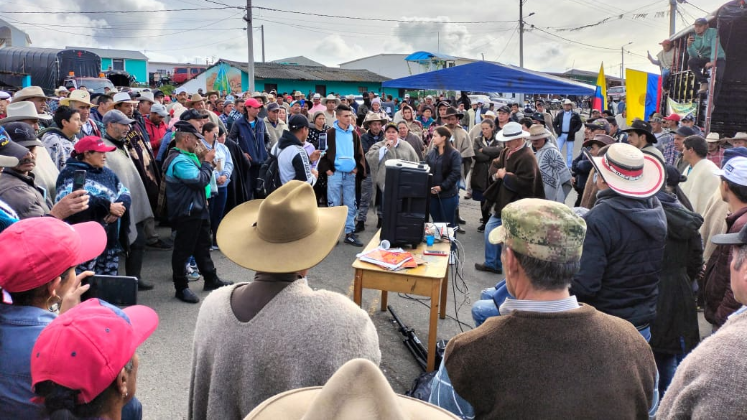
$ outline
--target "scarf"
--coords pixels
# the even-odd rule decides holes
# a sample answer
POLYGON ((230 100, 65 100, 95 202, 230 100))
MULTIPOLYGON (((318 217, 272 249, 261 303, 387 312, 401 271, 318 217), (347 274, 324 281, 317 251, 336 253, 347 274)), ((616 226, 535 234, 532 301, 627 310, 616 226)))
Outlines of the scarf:
MULTIPOLYGON (((191 160, 199 167, 197 168, 201 167, 201 163, 199 159, 195 153, 190 152, 174 147, 177 150, 181 153, 185 155, 191 160)), ((205 188, 206 193, 206 197, 209 199, 211 196, 211 187, 209 183, 205 188)))

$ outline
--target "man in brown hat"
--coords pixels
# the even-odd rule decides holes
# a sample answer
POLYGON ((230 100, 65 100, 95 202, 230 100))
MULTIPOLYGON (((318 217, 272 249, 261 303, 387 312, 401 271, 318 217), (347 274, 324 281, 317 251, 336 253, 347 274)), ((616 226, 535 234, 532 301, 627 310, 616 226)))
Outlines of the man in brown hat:
POLYGON ((90 95, 87 91, 75 90, 67 97, 60 100, 60 106, 66 105, 78 111, 80 115, 81 129, 76 136, 76 139, 91 135, 100 137, 101 133, 96 123, 90 118, 92 105, 90 95))
POLYGON ((735 137, 727 138, 725 140, 734 147, 743 147, 747 146, 747 132, 738 132, 733 136, 735 137))
POLYGON ((628 129, 622 131, 628 133, 628 143, 641 150, 654 155, 659 158, 663 163, 664 157, 661 151, 653 145, 659 141, 652 131, 652 125, 648 122, 636 118, 628 129))
MULTIPOLYGON (((201 111, 206 110, 205 99, 199 94, 193 94, 190 100, 186 101, 186 106, 189 110, 191 108, 201 111)), ((228 132, 228 131, 223 123, 214 112, 208 112, 208 117, 210 121, 223 129, 223 131, 228 132)))
POLYGON ((345 206, 318 208, 312 187, 307 183, 292 179, 264 199, 253 200, 237 207, 224 217, 218 230, 217 241, 222 253, 233 262, 256 273, 253 281, 215 290, 205 300, 196 321, 188 417, 195 420, 224 419, 244 416, 267 398, 294 388, 323 385, 341 365, 354 358, 365 358, 377 365, 381 358, 376 330, 368 314, 344 296, 334 292, 311 289, 307 276, 310 270, 324 260, 334 247, 344 227, 348 210, 345 206))
MULTIPOLYGON (((17 91, 13 97, 13 103, 17 103, 23 101, 27 101, 33 103, 39 115, 46 114, 47 106, 47 98, 40 86, 30 86, 17 91)), ((52 125, 51 117, 50 119, 41 119, 40 124, 42 128, 46 128, 52 125)))
MULTIPOLYGON (((464 117, 464 113, 452 107, 447 107, 442 119, 449 130, 451 130, 452 136, 450 140, 453 146, 460 154, 462 158, 462 182, 464 182, 472 164, 472 160, 475 154, 468 134, 460 124, 460 120, 464 117)), ((460 217, 458 206, 455 215, 460 225, 467 222, 460 217)), ((457 226, 457 232, 465 232, 460 226, 457 226)))

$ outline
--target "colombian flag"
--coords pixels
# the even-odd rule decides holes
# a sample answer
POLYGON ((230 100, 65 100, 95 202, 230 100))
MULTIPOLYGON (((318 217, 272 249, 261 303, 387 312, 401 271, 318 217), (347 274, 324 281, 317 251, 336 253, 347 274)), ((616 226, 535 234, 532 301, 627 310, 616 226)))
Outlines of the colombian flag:
POLYGON ((627 100, 626 107, 627 114, 626 121, 629 126, 635 118, 647 121, 652 113, 656 112, 660 112, 660 100, 662 91, 661 78, 660 74, 654 74, 630 69, 626 69, 626 96, 627 100))
POLYGON ((601 111, 606 110, 606 101, 607 97, 606 90, 606 79, 604 73, 603 63, 602 62, 598 76, 596 84, 596 89, 594 97, 592 103, 592 109, 597 109, 601 111))

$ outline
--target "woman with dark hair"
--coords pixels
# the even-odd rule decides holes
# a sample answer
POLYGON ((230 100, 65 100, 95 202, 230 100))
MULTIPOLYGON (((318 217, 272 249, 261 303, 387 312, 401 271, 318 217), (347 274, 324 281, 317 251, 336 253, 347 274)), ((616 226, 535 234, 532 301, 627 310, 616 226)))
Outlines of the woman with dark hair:
POLYGON ((473 140, 473 147, 475 154, 475 162, 472 169, 472 174, 470 180, 470 185, 472 189, 472 199, 480 202, 482 215, 482 221, 479 227, 477 228, 478 232, 484 232, 485 226, 490 216, 490 211, 489 206, 485 206, 485 199, 483 195, 492 181, 489 175, 489 169, 492 161, 500 156, 500 154, 503 149, 503 144, 495 139, 495 122, 489 119, 486 119, 481 122, 481 135, 473 140))
POLYGON ((408 131, 422 140, 423 138, 423 126, 415 117, 415 113, 412 107, 408 105, 404 105, 402 110, 402 114, 403 120, 407 123, 408 131))
POLYGON ((208 122, 202 128, 202 134, 204 138, 202 142, 205 148, 209 150, 215 150, 213 174, 217 188, 217 193, 212 195, 209 199, 210 224, 213 235, 212 249, 216 250, 218 249, 215 237, 219 225, 223 217, 228 194, 228 186, 231 181, 231 176, 233 172, 233 160, 230 151, 223 143, 218 140, 220 130, 218 126, 212 122, 208 122))
POLYGON ((330 128, 326 123, 326 119, 322 110, 315 113, 310 121, 309 128, 309 133, 307 138, 307 142, 313 145, 317 150, 319 146, 318 139, 319 141, 319 135, 326 132, 330 128))
POLYGON ((430 204, 430 214, 434 223, 446 223, 451 227, 456 227, 456 210, 459 204, 458 183, 461 177, 461 154, 452 147, 450 140, 452 133, 447 127, 439 127, 434 130, 432 141, 432 148, 426 158, 432 176, 432 182, 430 204))
POLYGON ((361 126, 366 116, 371 109, 372 105, 367 91, 362 94, 363 104, 359 105, 356 115, 358 117, 356 118, 357 126, 361 126))
POLYGON ((130 224, 128 211, 131 204, 131 196, 129 191, 120 181, 116 174, 106 166, 106 154, 115 151, 116 147, 107 147, 99 136, 85 136, 77 142, 70 158, 59 174, 56 185, 57 196, 56 203, 76 189, 76 172, 85 170, 85 178, 82 187, 88 194, 89 198, 88 208, 69 217, 64 221, 71 223, 94 221, 102 225, 107 232, 107 243, 105 251, 94 259, 78 266, 76 270, 79 273, 90 270, 100 275, 118 275, 119 261, 119 252, 129 245, 128 237, 130 224))

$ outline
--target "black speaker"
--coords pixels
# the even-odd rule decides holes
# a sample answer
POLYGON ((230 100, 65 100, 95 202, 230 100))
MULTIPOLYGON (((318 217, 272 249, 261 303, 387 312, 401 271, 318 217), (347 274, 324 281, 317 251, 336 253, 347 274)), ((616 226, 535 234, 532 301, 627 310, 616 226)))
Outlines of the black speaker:
POLYGON ((409 244, 416 248, 422 241, 424 232, 424 225, 429 217, 429 194, 432 176, 427 164, 410 162, 393 158, 385 163, 386 175, 382 206, 383 217, 382 228, 380 238, 388 240, 392 246, 400 246, 409 244))

